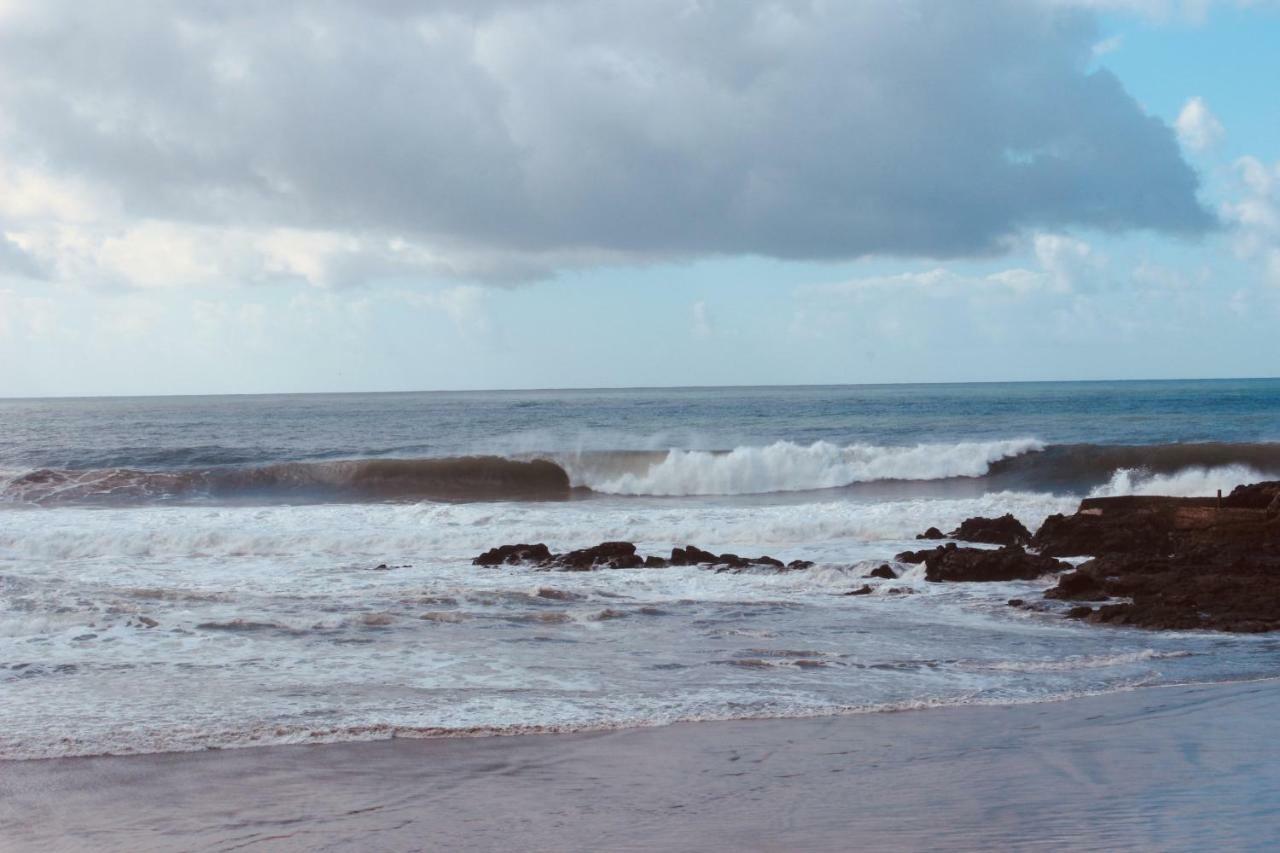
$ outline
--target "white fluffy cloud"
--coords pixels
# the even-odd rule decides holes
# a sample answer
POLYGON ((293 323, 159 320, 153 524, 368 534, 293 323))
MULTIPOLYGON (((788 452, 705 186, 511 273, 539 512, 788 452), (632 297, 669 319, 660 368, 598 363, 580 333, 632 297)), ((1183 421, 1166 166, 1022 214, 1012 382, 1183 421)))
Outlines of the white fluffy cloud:
POLYGON ((409 275, 486 280, 528 279, 573 266, 730 254, 839 260, 869 255, 952 257, 990 254, 1024 231, 1075 227, 1200 232, 1213 225, 1169 127, 1143 112, 1109 71, 1087 69, 1099 35, 1091 12, 1050 3, 804 2, 539 0, 223 3, 6 0, 0 19, 0 184, 22 188, 0 204, 0 265, 20 274, 153 285, 289 278, 330 285, 409 275))
POLYGON ((1175 125, 1179 138, 1185 146, 1194 151, 1201 152, 1208 150, 1218 143, 1225 134, 1225 129, 1201 97, 1195 96, 1187 101, 1176 118, 1175 125))

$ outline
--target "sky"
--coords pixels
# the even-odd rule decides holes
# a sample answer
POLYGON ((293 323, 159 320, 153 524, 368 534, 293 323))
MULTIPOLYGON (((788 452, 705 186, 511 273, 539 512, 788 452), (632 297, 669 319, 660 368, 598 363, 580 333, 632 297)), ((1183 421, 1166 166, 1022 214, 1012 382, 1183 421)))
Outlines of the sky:
POLYGON ((0 396, 239 393, 515 388, 1241 377, 1280 375, 1280 18, 1275 0, 869 0, 744 3, 737 0, 317 0, 313 2, 0 0, 0 396))

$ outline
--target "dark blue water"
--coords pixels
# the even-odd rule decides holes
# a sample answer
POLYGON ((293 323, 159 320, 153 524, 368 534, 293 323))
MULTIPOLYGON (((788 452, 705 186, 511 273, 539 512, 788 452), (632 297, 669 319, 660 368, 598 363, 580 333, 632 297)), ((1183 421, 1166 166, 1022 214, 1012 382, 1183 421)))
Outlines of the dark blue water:
POLYGON ((897 445, 1034 437, 1048 444, 1155 444, 1210 441, 1236 443, 1280 441, 1280 379, 1236 380, 666 389, 18 400, 0 400, 0 468, 173 468, 375 456, 438 457, 480 453, 693 449, 720 450, 774 442, 897 445))

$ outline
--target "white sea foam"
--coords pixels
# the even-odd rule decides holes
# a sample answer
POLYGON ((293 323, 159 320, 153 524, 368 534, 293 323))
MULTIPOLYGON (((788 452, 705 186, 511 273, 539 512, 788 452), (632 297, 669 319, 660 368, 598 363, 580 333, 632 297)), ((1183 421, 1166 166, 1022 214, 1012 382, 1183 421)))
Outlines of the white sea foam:
POLYGON ((728 504, 632 506, 628 501, 597 500, 565 503, 419 504, 371 504, 208 508, 176 506, 97 509, 64 507, 56 511, 9 513, 0 535, 0 558, 28 561, 117 558, 322 556, 355 562, 362 560, 467 559, 494 545, 510 542, 545 542, 554 550, 566 550, 608 540, 629 540, 655 549, 687 544, 714 549, 776 549, 782 557, 833 548, 847 554, 851 543, 908 540, 931 525, 949 529, 969 516, 1012 513, 1033 530, 1048 514, 1073 511, 1077 500, 1038 493, 1003 492, 971 498, 886 500, 872 503, 835 501, 757 506, 728 504))
POLYGON ((1093 489, 1090 493, 1090 497, 1109 497, 1131 495, 1142 495, 1188 497, 1213 496, 1219 489, 1228 494, 1235 486, 1244 483, 1252 483, 1276 478, 1245 465, 1226 465, 1213 467, 1189 467, 1171 474, 1158 474, 1140 469, 1122 468, 1114 472, 1108 483, 1093 489))
POLYGON ((743 446, 726 453, 672 449, 662 460, 641 473, 628 472, 596 479, 586 472, 581 484, 603 493, 630 495, 685 496, 694 495, 736 495, 826 489, 858 483, 885 480, 926 480, 983 476, 994 461, 1044 449, 1043 443, 1033 438, 1007 440, 906 446, 882 446, 859 444, 840 446, 822 440, 806 446, 782 440, 766 446, 743 446))

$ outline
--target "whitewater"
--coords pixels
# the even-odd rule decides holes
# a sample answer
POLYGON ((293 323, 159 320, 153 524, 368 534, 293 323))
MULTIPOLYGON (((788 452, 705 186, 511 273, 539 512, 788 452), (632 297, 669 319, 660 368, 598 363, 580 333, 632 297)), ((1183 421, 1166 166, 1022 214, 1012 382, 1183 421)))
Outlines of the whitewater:
POLYGON ((1160 684, 1245 679, 1277 674, 1280 642, 1262 637, 1104 629, 1063 620, 1055 603, 1041 612, 1007 607, 1009 598, 1037 599, 1047 582, 936 585, 892 558, 929 526, 949 530, 970 516, 1011 513, 1033 529, 1052 513, 1072 512, 1083 497, 1128 494, 1211 495, 1243 482, 1280 478, 1280 388, 1274 381, 787 389, 705 389, 0 402, 0 687, 5 713, 0 758, 177 751, 250 745, 646 726, 686 720, 857 713, 939 705, 1035 702, 1160 684), (558 552, 611 540, 629 541, 653 555, 690 544, 716 551, 813 562, 805 571, 722 573, 695 567, 562 573, 526 566, 476 567, 471 558, 496 544, 541 541, 558 552), (898 578, 865 577, 887 563, 898 578))

